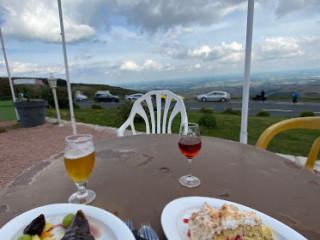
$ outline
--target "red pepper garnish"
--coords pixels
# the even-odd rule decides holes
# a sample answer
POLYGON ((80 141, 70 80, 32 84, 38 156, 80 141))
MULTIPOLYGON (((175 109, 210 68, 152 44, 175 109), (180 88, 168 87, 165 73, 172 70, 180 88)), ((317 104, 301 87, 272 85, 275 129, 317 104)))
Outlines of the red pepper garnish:
POLYGON ((237 235, 234 240, 242 240, 242 237, 239 235, 237 235))

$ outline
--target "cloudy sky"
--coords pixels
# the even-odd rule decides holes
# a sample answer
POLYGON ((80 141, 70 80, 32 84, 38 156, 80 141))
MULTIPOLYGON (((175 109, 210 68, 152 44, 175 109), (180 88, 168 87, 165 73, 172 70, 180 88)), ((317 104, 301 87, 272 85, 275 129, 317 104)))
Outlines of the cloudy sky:
MULTIPOLYGON (((120 83, 169 79, 177 79, 235 73, 242 73, 244 68, 244 59, 246 28, 247 1, 243 0, 74 0, 62 0, 62 6, 64 21, 70 76, 72 82, 111 84, 116 85, 120 83)), ((255 7, 253 37, 252 72, 314 68, 319 68, 320 56, 320 0, 255 0, 255 7)), ((12 76, 49 77, 51 72, 57 77, 65 78, 65 74, 57 0, 0 0, 0 22, 12 76)), ((0 76, 7 76, 3 56, 1 53, 0 64, 0 76)))

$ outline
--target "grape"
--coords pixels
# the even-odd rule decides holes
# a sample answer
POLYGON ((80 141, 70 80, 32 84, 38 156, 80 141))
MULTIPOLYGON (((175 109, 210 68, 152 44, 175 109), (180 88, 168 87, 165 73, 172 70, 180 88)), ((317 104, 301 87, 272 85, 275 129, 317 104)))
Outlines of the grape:
POLYGON ((27 234, 24 234, 20 236, 17 240, 32 240, 32 239, 31 235, 27 234))
POLYGON ((74 214, 67 214, 63 219, 63 220, 62 224, 66 227, 69 227, 72 222, 74 218, 74 214))

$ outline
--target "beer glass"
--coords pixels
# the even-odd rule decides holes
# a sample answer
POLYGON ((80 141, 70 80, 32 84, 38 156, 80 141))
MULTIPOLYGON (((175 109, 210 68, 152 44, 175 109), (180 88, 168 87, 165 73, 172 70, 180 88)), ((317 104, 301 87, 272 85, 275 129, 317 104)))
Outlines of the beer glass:
POLYGON ((196 177, 191 174, 191 165, 193 158, 197 155, 201 148, 201 141, 199 128, 198 124, 194 123, 185 123, 180 125, 179 138, 178 144, 179 148, 183 155, 187 158, 188 162, 188 174, 184 176, 180 177, 179 181, 182 185, 190 188, 199 186, 201 182, 199 178, 196 177))
POLYGON ((93 170, 95 163, 95 152, 93 143, 92 139, 92 135, 88 134, 79 134, 75 135, 67 136, 65 139, 66 147, 65 145, 64 161, 66 170, 69 176, 75 183, 78 189, 78 191, 73 194, 69 197, 69 203, 74 203, 87 204, 93 201, 96 195, 94 191, 86 189, 87 182, 93 170))

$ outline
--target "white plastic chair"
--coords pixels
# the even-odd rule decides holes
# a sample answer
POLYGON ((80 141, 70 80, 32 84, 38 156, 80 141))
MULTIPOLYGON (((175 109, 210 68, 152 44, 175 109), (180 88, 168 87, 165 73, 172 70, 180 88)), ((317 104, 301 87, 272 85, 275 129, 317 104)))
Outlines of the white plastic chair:
POLYGON ((141 116, 144 120, 146 125, 146 134, 164 134, 166 133, 171 134, 171 130, 172 122, 178 113, 181 113, 181 123, 188 123, 187 115, 184 103, 182 99, 178 96, 170 91, 166 90, 159 90, 157 91, 150 91, 135 101, 129 116, 122 126, 118 129, 117 133, 118 137, 124 136, 126 130, 130 125, 133 136, 137 134, 134 124, 134 119, 137 114, 141 116), (161 120, 162 110, 162 102, 161 95, 166 95, 165 105, 162 119, 161 120), (157 117, 155 118, 154 110, 153 99, 155 99, 157 113, 157 117), (143 106, 148 106, 149 113, 146 112, 143 106), (174 105, 173 110, 169 113, 170 107, 173 103, 174 105), (149 115, 151 122, 151 130, 148 116, 149 115), (168 124, 167 121, 168 114, 170 113, 168 124), (171 102, 173 98, 175 101, 171 102))

